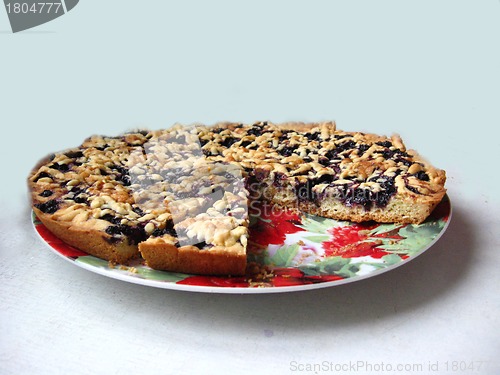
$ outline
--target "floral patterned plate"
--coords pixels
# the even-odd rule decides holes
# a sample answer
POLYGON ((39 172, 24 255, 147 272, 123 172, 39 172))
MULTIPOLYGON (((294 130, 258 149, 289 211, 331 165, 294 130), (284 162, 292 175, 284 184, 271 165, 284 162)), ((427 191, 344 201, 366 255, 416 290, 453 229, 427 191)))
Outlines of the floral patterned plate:
POLYGON ((246 276, 236 277, 201 276, 153 270, 139 262, 126 266, 114 265, 69 246, 57 238, 33 215, 33 223, 37 232, 52 251, 76 265, 99 274, 129 282, 155 287, 188 291, 249 294, 298 291, 339 285, 371 277, 393 269, 410 261, 432 246, 446 230, 451 217, 451 207, 449 199, 446 195, 428 219, 420 225, 380 224, 371 222, 359 224, 307 215, 303 216, 277 210, 265 205, 254 208, 251 216, 250 239, 248 249, 248 267, 246 276))

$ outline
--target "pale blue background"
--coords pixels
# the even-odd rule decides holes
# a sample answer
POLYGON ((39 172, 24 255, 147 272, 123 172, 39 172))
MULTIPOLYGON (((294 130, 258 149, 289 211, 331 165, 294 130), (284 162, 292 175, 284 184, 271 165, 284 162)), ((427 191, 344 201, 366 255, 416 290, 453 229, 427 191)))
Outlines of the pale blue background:
POLYGON ((95 133, 115 134, 137 126, 160 128, 175 123, 270 120, 336 120, 340 128, 385 133, 400 132, 408 142, 441 167, 453 168, 458 166, 446 157, 446 148, 456 147, 457 133, 473 127, 479 133, 474 138, 483 148, 500 145, 494 137, 485 136, 484 131, 500 126, 500 2, 492 0, 465 1, 220 1, 101 1, 84 0, 68 14, 52 22, 19 34, 11 34, 5 10, 0 9, 0 121, 3 131, 2 159, 16 161, 9 168, 22 179, 37 159, 52 151, 79 144, 83 138, 95 133), (433 139, 446 140, 438 149, 433 139))
POLYGON ((59 365, 68 373, 85 373, 80 357, 108 374, 133 369, 138 356, 143 374, 159 365, 185 373, 222 369, 229 373, 291 373, 289 362, 346 361, 424 362, 440 360, 494 361, 485 374, 498 374, 500 290, 498 167, 500 140, 500 4, 499 0, 341 1, 153 1, 83 0, 70 13, 50 23, 20 34, 11 34, 5 11, 0 8, 0 107, 2 178, 0 187, 2 253, 0 277, 0 364, 11 373, 51 373, 59 365), (455 210, 455 218, 440 244, 408 265, 386 275, 348 286, 286 296, 245 298, 183 294, 128 285, 77 269, 42 251, 29 226, 25 179, 31 167, 45 154, 78 144, 92 133, 116 134, 135 127, 161 128, 179 122, 326 120, 334 119, 341 129, 401 134, 408 144, 449 173, 447 185, 455 210), (62 361, 57 354, 69 351, 72 361, 62 361), (32 316, 40 316, 47 324, 33 325, 32 316))

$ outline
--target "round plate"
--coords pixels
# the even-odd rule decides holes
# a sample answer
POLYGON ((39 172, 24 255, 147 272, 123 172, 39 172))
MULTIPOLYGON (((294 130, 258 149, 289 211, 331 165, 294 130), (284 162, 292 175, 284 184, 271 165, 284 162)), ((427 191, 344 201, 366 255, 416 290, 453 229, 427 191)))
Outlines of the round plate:
POLYGON ((162 288, 197 292, 250 294, 298 291, 339 285, 371 277, 393 269, 410 261, 432 246, 446 230, 451 217, 450 199, 447 195, 423 224, 401 224, 355 223, 329 219, 308 215, 300 216, 263 205, 256 208, 251 217, 247 275, 238 277, 201 276, 154 270, 139 262, 127 265, 113 265, 104 260, 89 255, 64 243, 56 237, 33 215, 33 223, 37 232, 52 251, 74 264, 102 275, 133 283, 162 288))

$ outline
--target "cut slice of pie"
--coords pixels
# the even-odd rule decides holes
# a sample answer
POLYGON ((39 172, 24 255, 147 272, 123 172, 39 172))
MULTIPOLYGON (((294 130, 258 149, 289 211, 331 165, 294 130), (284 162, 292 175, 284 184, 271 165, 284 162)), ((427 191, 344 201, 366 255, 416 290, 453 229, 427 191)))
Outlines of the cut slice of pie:
POLYGON ((445 194, 445 172, 434 168, 414 151, 407 150, 398 136, 385 137, 357 132, 345 132, 337 130, 334 123, 310 124, 287 123, 278 125, 263 122, 250 125, 223 123, 212 126, 175 127, 165 130, 132 132, 116 137, 92 136, 79 147, 54 154, 39 163, 29 176, 29 183, 34 211, 47 228, 64 241, 88 253, 120 264, 142 257, 151 268, 180 272, 204 274, 240 275, 245 273, 248 230, 248 202, 264 200, 283 208, 342 220, 417 223, 423 222, 445 194))
POLYGON ((386 137, 358 132, 346 132, 337 130, 334 123, 310 124, 291 123, 276 125, 265 123, 259 123, 249 127, 236 124, 226 124, 218 127, 201 130, 200 135, 204 152, 209 159, 232 162, 242 167, 246 173, 247 186, 253 195, 282 207, 341 220, 410 223, 422 223, 445 195, 445 172, 435 168, 421 157, 416 151, 407 149, 399 136, 386 137))
POLYGON ((36 167, 29 179, 34 211, 47 228, 67 243, 93 255, 117 263, 124 263, 142 256, 152 268, 191 273, 209 274, 242 275, 245 271, 248 228, 247 197, 240 168, 230 164, 212 161, 204 157, 196 134, 178 127, 167 132, 130 133, 120 137, 93 137, 85 141, 81 147, 53 155, 36 167))

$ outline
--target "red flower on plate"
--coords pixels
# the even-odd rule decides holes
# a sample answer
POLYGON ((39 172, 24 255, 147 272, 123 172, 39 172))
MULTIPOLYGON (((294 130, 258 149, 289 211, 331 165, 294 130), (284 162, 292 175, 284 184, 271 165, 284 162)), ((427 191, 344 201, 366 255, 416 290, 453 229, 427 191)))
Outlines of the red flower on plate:
POLYGON ((301 225, 301 219, 298 215, 287 210, 277 209, 269 205, 263 204, 252 208, 252 214, 258 217, 257 221, 254 225, 250 227, 250 237, 253 241, 262 246, 266 246, 270 244, 283 244, 285 240, 286 234, 296 233, 304 230, 296 225, 301 225))
MULTIPOLYGON (((370 231, 375 228, 378 224, 367 223, 363 224, 356 224, 345 226, 335 227, 329 230, 332 235, 332 239, 329 241, 325 241, 322 245, 326 256, 341 256, 347 258, 369 256, 376 258, 380 258, 389 253, 378 247, 383 241, 376 241, 376 237, 369 237, 370 231)), ((379 237, 390 238, 394 238, 390 232, 379 237)))
POLYGON ((58 238, 51 232, 42 224, 37 224, 35 228, 39 234, 47 243, 50 246, 59 253, 66 257, 70 257, 74 258, 82 256, 87 256, 88 254, 73 247, 67 244, 58 238))
POLYGON ((222 277, 210 276, 197 275, 191 276, 177 282, 177 284, 197 286, 222 287, 249 287, 248 282, 245 277, 222 277))
POLYGON ((273 270, 274 276, 271 281, 274 287, 292 286, 303 285, 312 283, 312 281, 309 281, 304 278, 304 273, 296 268, 277 268, 273 270))
POLYGON ((341 276, 337 275, 314 275, 312 276, 307 276, 307 280, 311 280, 314 283, 321 283, 325 282, 342 280, 345 279, 341 276))
POLYGON ((237 287, 241 288, 254 287, 263 284, 274 287, 296 286, 312 284, 339 280, 344 279, 340 276, 334 275, 306 275, 300 270, 296 268, 277 268, 273 270, 271 278, 263 280, 261 284, 257 281, 253 281, 244 276, 240 277, 223 277, 196 275, 190 276, 177 282, 177 284, 194 286, 221 287, 231 288, 232 287, 237 287))
POLYGON ((273 287, 292 286, 304 285, 313 284, 334 281, 342 280, 343 277, 336 275, 306 275, 300 270, 296 268, 277 268, 273 270, 274 276, 272 280, 273 287))

